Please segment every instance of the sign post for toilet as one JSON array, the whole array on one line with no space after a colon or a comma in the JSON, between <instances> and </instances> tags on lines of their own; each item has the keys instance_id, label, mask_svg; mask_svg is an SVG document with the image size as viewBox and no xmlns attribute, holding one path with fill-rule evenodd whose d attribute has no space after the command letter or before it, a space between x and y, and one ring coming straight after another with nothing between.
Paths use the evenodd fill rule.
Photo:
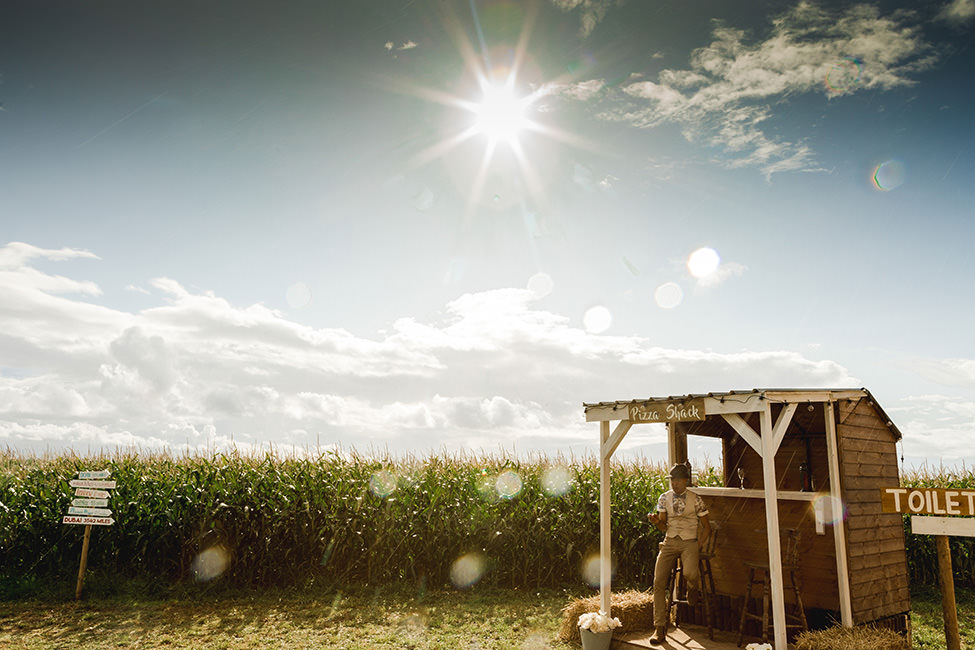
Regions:
<instances>
[{"instance_id":1,"label":"sign post for toilet","mask_svg":"<svg viewBox=\"0 0 975 650\"><path fill-rule=\"evenodd\" d=\"M960 650L961 646L948 536L975 537L975 490L960 489L891 487L881 489L883 512L911 514L912 533L934 535L936 542L943 608L947 650Z\"/></svg>"},{"instance_id":2,"label":"sign post for toilet","mask_svg":"<svg viewBox=\"0 0 975 650\"><path fill-rule=\"evenodd\" d=\"M75 498L66 516L62 519L62 524L85 525L75 599L80 599L85 575L92 525L109 526L114 523L111 510L92 506L106 506L110 495L107 490L116 488L116 480L106 480L110 475L109 470L79 471L78 478L70 481L69 486L76 489Z\"/></svg>"}]
</instances>

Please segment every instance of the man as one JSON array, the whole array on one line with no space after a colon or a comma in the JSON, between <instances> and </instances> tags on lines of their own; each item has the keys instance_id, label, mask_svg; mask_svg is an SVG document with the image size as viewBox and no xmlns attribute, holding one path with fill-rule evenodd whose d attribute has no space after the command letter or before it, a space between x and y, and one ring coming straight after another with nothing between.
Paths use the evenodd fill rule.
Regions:
<instances>
[{"instance_id":1,"label":"man","mask_svg":"<svg viewBox=\"0 0 975 650\"><path fill-rule=\"evenodd\" d=\"M686 464L677 464L670 471L671 489L660 496L657 506L657 512L648 513L648 520L666 535L660 546L655 566L653 590L654 624L655 631L649 642L655 645L664 643L669 615L667 587L669 578L679 556L682 562L683 574L688 586L688 603L694 607L700 599L699 552L711 533L707 508L699 496L688 490L690 471ZM702 529L702 537L698 536L699 522Z\"/></svg>"}]
</instances>

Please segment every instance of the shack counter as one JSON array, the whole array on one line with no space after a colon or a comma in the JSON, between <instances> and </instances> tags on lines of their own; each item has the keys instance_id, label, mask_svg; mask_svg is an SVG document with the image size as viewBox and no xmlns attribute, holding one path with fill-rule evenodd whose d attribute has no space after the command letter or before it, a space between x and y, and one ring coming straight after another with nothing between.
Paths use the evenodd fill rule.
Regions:
<instances>
[{"instance_id":1,"label":"shack counter","mask_svg":"<svg viewBox=\"0 0 975 650\"><path fill-rule=\"evenodd\" d=\"M654 422L667 424L670 465L687 461L687 435L707 436L721 439L724 486L691 488L706 499L719 532L712 568L716 591L727 607L740 607L748 577L747 561L768 562L772 588L772 618L776 650L786 648L785 607L794 607L790 590L783 589L782 530L798 531L799 574L804 608L837 611L844 626L879 621L903 631L909 624L910 602L903 522L900 514L882 512L881 488L899 484L896 444L901 434L867 389L757 389L751 390L584 404L587 421L600 423L601 492L601 590L603 610L609 611L610 577L609 518L609 459L632 425ZM717 620L736 621L739 610Z\"/></svg>"}]
</instances>

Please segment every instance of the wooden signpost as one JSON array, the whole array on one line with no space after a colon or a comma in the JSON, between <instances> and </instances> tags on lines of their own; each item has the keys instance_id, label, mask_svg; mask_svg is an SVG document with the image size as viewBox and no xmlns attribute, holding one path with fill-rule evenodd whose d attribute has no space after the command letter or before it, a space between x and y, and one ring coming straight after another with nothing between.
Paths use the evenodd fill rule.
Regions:
<instances>
[{"instance_id":1,"label":"wooden signpost","mask_svg":"<svg viewBox=\"0 0 975 650\"><path fill-rule=\"evenodd\" d=\"M962 518L975 516L975 490L957 490L934 488L881 488L882 507L884 512L911 514L912 533L934 535L936 543L941 590L947 650L961 650L960 634L955 596L949 540L949 536L975 537L975 518ZM929 516L928 515L947 515L955 516Z\"/></svg>"},{"instance_id":2,"label":"wooden signpost","mask_svg":"<svg viewBox=\"0 0 975 650\"><path fill-rule=\"evenodd\" d=\"M80 599L85 575L92 525L109 526L113 524L112 511L103 507L108 506L109 490L116 488L116 480L107 480L110 475L110 470L80 471L77 479L68 482L71 487L76 488L75 495L67 514L62 520L62 524L81 525L85 526L75 598Z\"/></svg>"}]
</instances>

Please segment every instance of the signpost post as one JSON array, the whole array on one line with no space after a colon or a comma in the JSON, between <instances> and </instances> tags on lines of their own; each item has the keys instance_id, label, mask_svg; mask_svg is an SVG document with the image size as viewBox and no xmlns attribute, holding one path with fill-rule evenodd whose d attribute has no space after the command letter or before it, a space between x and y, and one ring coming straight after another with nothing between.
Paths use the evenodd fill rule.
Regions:
<instances>
[{"instance_id":1,"label":"signpost post","mask_svg":"<svg viewBox=\"0 0 975 650\"><path fill-rule=\"evenodd\" d=\"M68 514L62 518L62 524L85 525L75 599L80 599L85 575L92 525L109 526L113 524L112 511L104 508L108 505L109 489L116 488L116 480L106 480L110 475L110 470L98 470L96 471L80 471L77 478L68 482L71 487L76 488L75 496L68 510Z\"/></svg>"},{"instance_id":2,"label":"signpost post","mask_svg":"<svg viewBox=\"0 0 975 650\"><path fill-rule=\"evenodd\" d=\"M960 634L954 588L951 557L948 536L960 536L975 537L975 519L959 517L975 517L975 490L956 490L936 488L881 488L882 507L884 512L911 514L912 533L934 535L936 543L947 650L961 650ZM956 515L952 516L928 516L924 515Z\"/></svg>"}]
</instances>

